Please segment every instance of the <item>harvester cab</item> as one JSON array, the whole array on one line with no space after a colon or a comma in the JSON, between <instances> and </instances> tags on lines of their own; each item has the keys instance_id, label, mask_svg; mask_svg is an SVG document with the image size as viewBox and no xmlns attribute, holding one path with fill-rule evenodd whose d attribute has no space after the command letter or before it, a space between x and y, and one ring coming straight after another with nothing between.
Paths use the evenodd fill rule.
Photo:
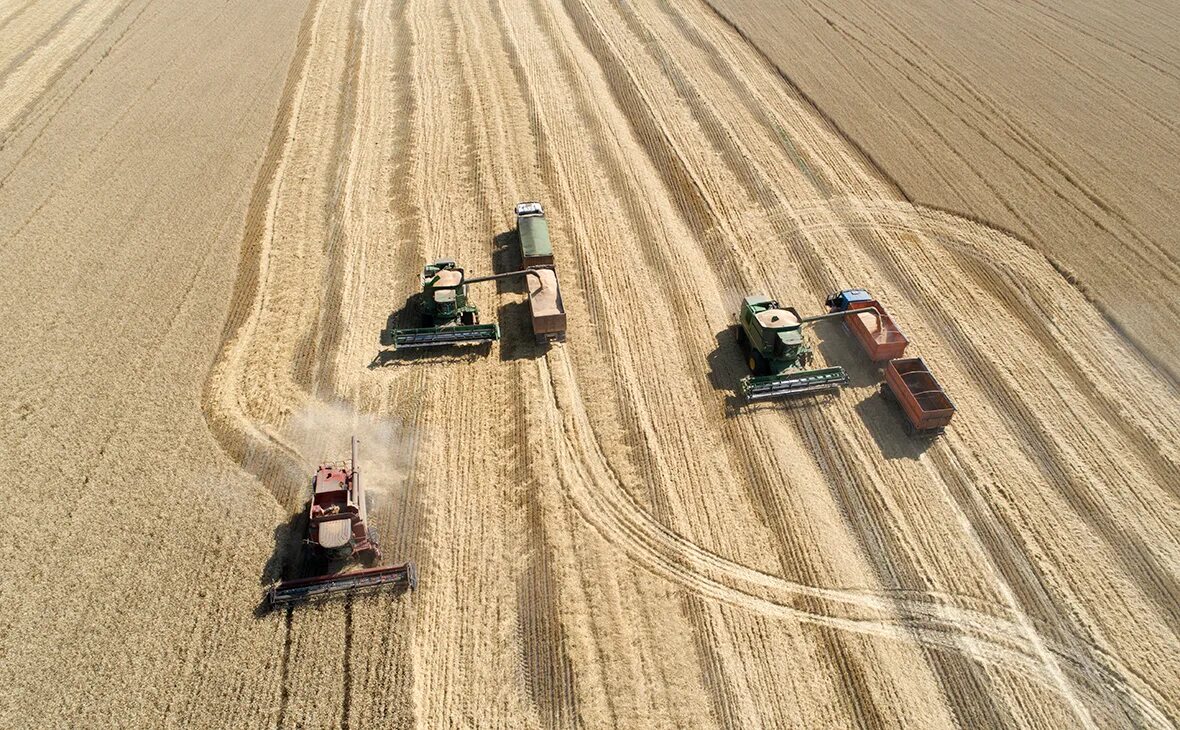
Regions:
<instances>
[{"instance_id":1,"label":"harvester cab","mask_svg":"<svg viewBox=\"0 0 1180 730\"><path fill-rule=\"evenodd\" d=\"M738 340L752 374L741 381L741 391L748 400L754 400L803 394L833 389L846 384L849 379L841 366L807 369L814 355L804 340L802 329L806 321L793 307L781 307L777 301L763 295L752 295L744 298L739 315Z\"/></svg>"},{"instance_id":2,"label":"harvester cab","mask_svg":"<svg viewBox=\"0 0 1180 730\"><path fill-rule=\"evenodd\" d=\"M407 349L466 343L484 343L499 339L500 331L497 324L479 324L479 309L469 301L467 284L464 271L452 259L441 259L425 266L421 278L420 306L422 322L422 327L394 330L394 343L396 349Z\"/></svg>"}]
</instances>

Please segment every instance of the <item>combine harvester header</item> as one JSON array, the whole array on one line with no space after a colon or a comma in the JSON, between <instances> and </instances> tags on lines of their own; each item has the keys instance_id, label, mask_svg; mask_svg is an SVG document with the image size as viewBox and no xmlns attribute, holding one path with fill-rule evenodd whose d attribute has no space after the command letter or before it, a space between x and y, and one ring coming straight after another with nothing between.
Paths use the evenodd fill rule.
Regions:
<instances>
[{"instance_id":1,"label":"combine harvester header","mask_svg":"<svg viewBox=\"0 0 1180 730\"><path fill-rule=\"evenodd\" d=\"M411 562L398 565L358 570L333 576L324 576L286 581L271 589L270 596L270 604L275 607L288 605L321 597L343 594L360 594L394 587L405 586L412 590L417 588L417 567Z\"/></svg>"},{"instance_id":2,"label":"combine harvester header","mask_svg":"<svg viewBox=\"0 0 1180 730\"><path fill-rule=\"evenodd\" d=\"M316 552L316 557L322 560L341 562L357 559L371 565L381 558L376 532L369 526L364 488L357 461L358 439L353 435L351 445L351 459L345 462L325 463L319 466L312 480L312 496L308 510L308 535L304 544ZM355 593L383 588L404 586L414 589L417 584L417 571L412 561L403 564L282 581L269 591L270 606L286 605L314 597L345 593Z\"/></svg>"}]
</instances>

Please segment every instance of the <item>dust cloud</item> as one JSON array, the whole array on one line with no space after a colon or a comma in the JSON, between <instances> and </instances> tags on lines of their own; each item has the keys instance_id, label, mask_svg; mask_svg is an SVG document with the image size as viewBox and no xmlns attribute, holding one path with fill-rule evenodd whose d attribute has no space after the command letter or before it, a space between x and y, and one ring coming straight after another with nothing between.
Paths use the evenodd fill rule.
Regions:
<instances>
[{"instance_id":1,"label":"dust cloud","mask_svg":"<svg viewBox=\"0 0 1180 730\"><path fill-rule=\"evenodd\" d=\"M407 470L411 439L396 419L360 412L347 403L310 400L291 416L284 431L285 442L298 454L298 466L302 474L311 475L320 463L350 459L350 439L354 434L358 440L358 465L364 476L366 492L372 502L378 503L400 494Z\"/></svg>"}]
</instances>

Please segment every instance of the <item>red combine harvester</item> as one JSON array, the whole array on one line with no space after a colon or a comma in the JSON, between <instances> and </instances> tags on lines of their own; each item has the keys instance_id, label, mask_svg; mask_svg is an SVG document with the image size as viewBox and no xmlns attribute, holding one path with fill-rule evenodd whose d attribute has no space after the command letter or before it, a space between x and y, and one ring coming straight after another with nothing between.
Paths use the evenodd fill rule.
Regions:
<instances>
[{"instance_id":1,"label":"red combine harvester","mask_svg":"<svg viewBox=\"0 0 1180 730\"><path fill-rule=\"evenodd\" d=\"M376 533L368 525L366 500L357 459L357 438L353 436L351 446L351 459L347 462L321 464L312 479L313 492L308 514L308 536L304 543L317 552L317 557L335 562L357 559L370 566L381 558ZM411 561L402 564L284 581L270 589L269 598L272 606L284 605L311 598L335 593L354 593L377 588L406 586L414 590L417 582L416 567Z\"/></svg>"}]
</instances>

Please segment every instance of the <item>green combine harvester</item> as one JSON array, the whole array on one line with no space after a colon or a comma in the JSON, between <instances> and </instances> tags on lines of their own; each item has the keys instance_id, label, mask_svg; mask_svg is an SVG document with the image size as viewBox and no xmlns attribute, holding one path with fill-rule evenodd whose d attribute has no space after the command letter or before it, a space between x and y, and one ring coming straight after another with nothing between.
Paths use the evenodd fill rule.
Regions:
<instances>
[{"instance_id":1,"label":"green combine harvester","mask_svg":"<svg viewBox=\"0 0 1180 730\"><path fill-rule=\"evenodd\" d=\"M805 324L822 319L845 316L845 312L802 318L793 307L780 307L778 302L764 295L752 295L744 298L739 315L738 341L752 374L740 382L741 391L748 401L798 395L834 389L847 384L849 378L841 366L808 369L813 357L812 350L805 345L802 329Z\"/></svg>"},{"instance_id":2,"label":"green combine harvester","mask_svg":"<svg viewBox=\"0 0 1180 730\"><path fill-rule=\"evenodd\" d=\"M409 349L468 343L484 343L500 339L500 331L497 324L479 324L479 309L468 300L467 284L474 280L465 280L463 268L458 268L454 260L442 259L426 266L421 277L422 289L420 300L422 327L394 330L394 344L396 349Z\"/></svg>"}]
</instances>

